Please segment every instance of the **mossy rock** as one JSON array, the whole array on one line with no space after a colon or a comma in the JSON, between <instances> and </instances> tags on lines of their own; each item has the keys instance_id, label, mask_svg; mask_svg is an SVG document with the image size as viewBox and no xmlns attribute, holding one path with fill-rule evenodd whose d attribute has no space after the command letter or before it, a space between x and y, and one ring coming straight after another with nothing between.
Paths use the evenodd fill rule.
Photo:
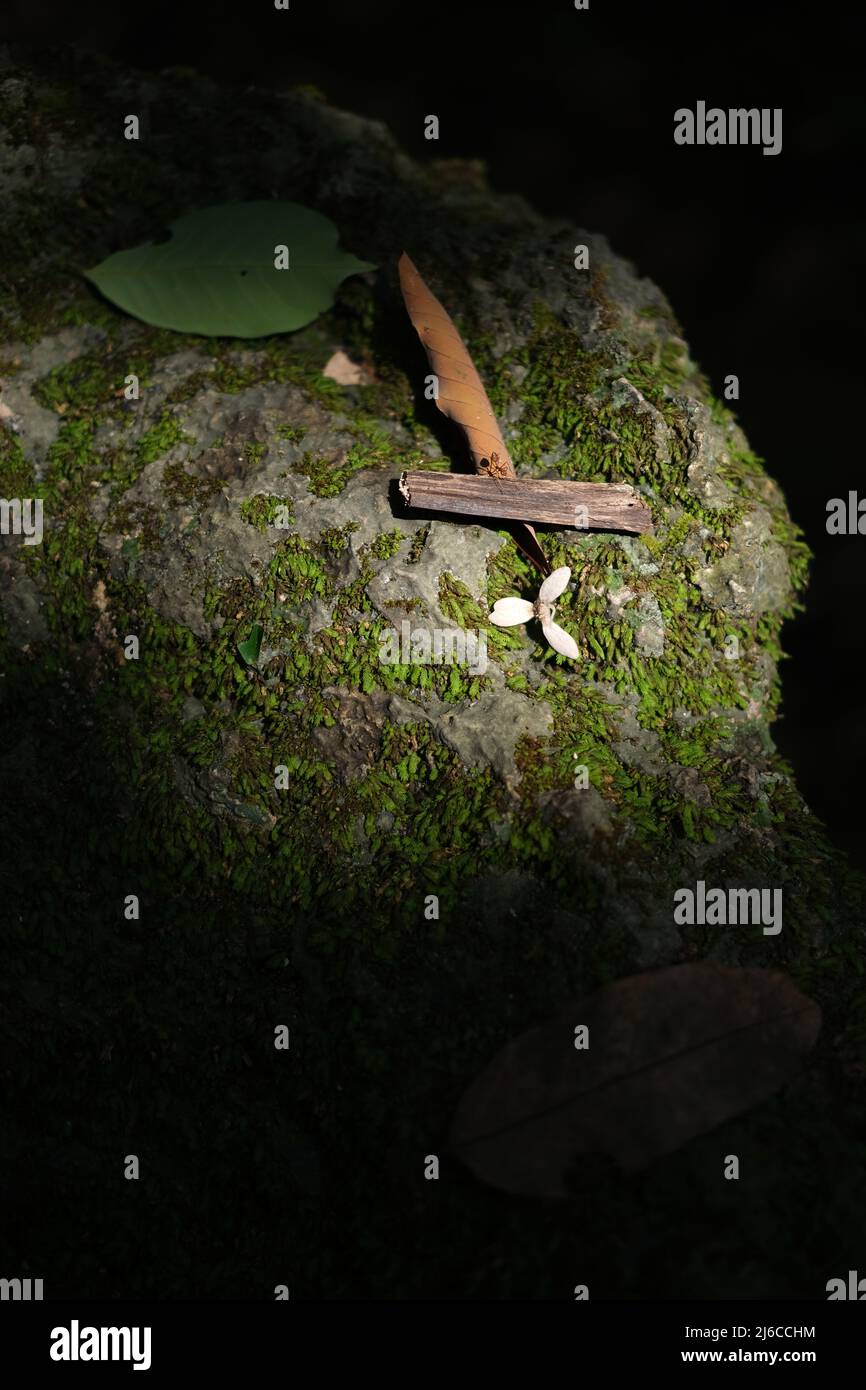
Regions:
<instances>
[{"instance_id":1,"label":"mossy rock","mask_svg":"<svg viewBox=\"0 0 866 1390\"><path fill-rule=\"evenodd\" d=\"M853 1079L864 1042L849 952L862 935L859 893L773 746L782 628L804 598L808 552L772 479L693 362L665 296L596 236L490 191L473 162L410 163L379 124L334 109L310 92L226 92L187 70L131 75L84 56L48 55L0 73L11 133L0 153L1 295L0 495L44 498L45 544L1 550L5 760L22 799L8 833L48 886L26 898L44 934L20 933L11 978L37 982L72 949L88 962L73 1029L91 1087L120 1126L131 1122L84 1023L93 1015L163 1117L160 1179L184 1218L206 1226L238 1167L258 1164L262 1190L233 1210L234 1252L206 1279L207 1251L191 1265L168 1216L139 1277L143 1292L160 1281L166 1247L178 1262L171 1292L236 1293L262 1277L277 1247L258 1205L293 1203L290 1227L311 1292L421 1295L459 1286L464 1296L567 1296L573 1219L539 1217L452 1170L435 1216L420 1164L437 1147L460 1088L504 1039L598 984L634 970L701 957L784 968L820 1000L829 1018L813 1075L750 1123L738 1121L662 1164L646 1182L658 1209L641 1267L610 1265L600 1216L585 1225L583 1263L614 1296L734 1290L810 1295L810 1268L799 1256L780 1274L776 1225L767 1217L705 1268L697 1236L672 1259L662 1227L683 1219L674 1173L697 1185L696 1220L712 1231L721 1217L707 1163L741 1143L772 1164L794 1123L817 1155L816 1112L845 1156L848 1070L831 1107L829 1075L841 1056ZM422 393L426 364L398 295L394 263L405 247L461 326L522 474L635 484L653 511L647 538L560 532L541 535L552 564L572 566L575 583L557 610L583 652L569 664L523 629L496 630L488 616L497 597L535 592L536 581L506 531L405 517L393 496L400 470L458 464L460 445ZM135 323L97 297L79 271L200 205L272 193L316 207L337 222L342 245L381 269L343 285L334 308L302 332L248 344L174 334ZM672 891L696 881L784 889L784 931L675 927ZM485 633L488 667L382 664L383 637L402 622ZM211 1194L201 1197L170 1132L187 1099L182 1059L214 1030L220 1039L180 1147L191 1164L208 1105L221 1114ZM67 1260L59 1277L118 1293L126 1217L101 1266ZM638 1221L638 1191L606 1171L591 1177L624 1220ZM280 1072L266 1053L275 1023L288 1020L302 1063ZM72 819L39 788L58 761L82 808ZM362 385L341 387L321 372L340 348L363 367ZM421 1245L389 1246L387 1212L398 1202ZM98 1125L79 1158L96 1175L113 1137ZM185 1039L157 1078L141 1060L179 1035ZM141 927L125 938L122 901L134 892L145 906ZM140 143L123 140L121 110L147 113ZM791 1170L792 1193L822 1183L806 1159ZM341 1193L323 1216L318 1195L322 1170ZM264 636L253 664L238 650L258 625ZM143 978L160 1002L150 1013L137 1004ZM573 269L575 245L589 247L589 270ZM41 1061L33 1079L53 1093Z\"/></svg>"}]
</instances>

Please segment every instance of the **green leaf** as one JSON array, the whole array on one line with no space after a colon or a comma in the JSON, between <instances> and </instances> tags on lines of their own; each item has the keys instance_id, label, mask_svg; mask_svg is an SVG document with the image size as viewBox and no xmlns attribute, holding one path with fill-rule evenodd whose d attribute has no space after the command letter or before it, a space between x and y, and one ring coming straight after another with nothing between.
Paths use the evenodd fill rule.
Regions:
<instances>
[{"instance_id":1,"label":"green leaf","mask_svg":"<svg viewBox=\"0 0 866 1390\"><path fill-rule=\"evenodd\" d=\"M259 656L264 628L259 624L254 624L247 639L242 643L238 643L238 651L247 665L255 665Z\"/></svg>"},{"instance_id":2,"label":"green leaf","mask_svg":"<svg viewBox=\"0 0 866 1390\"><path fill-rule=\"evenodd\" d=\"M211 336L255 337L299 329L332 305L335 289L347 276L375 268L337 247L337 227L323 215L293 202L274 200L219 204L190 213L172 222L170 240L115 253L84 274L108 299L132 315L152 325ZM288 269L276 269L276 247L288 248Z\"/></svg>"}]
</instances>

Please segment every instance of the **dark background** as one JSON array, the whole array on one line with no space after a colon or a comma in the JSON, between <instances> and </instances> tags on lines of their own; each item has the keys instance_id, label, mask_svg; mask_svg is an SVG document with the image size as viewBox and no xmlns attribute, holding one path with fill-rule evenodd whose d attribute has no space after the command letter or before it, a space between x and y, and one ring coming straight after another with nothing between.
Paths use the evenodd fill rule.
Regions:
<instances>
[{"instance_id":1,"label":"dark background","mask_svg":"<svg viewBox=\"0 0 866 1390\"><path fill-rule=\"evenodd\" d=\"M35 44L76 42L135 67L192 66L213 76L263 85L313 83L334 103L383 120L414 159L477 157L485 161L494 188L521 193L538 208L599 232L666 291L693 351L719 396L729 372L740 378L739 417L753 446L780 482L816 556L806 612L785 629L784 716L774 731L809 803L860 867L866 867L862 782L866 753L859 684L866 644L863 567L866 537L828 537L825 526L827 500L862 486L860 427L862 322L856 306L863 242L862 194L865 110L863 95L864 22L861 16L838 5L672 4L590 0L590 10L577 12L571 0L506 7L372 0L353 4L292 0L289 12L274 11L272 0L212 0L208 3L125 5L108 0L82 5L12 0L3 36ZM702 99L709 105L783 108L783 148L777 157L764 156L760 147L681 148L673 142L673 112ZM424 116L439 115L440 141L423 139Z\"/></svg>"}]
</instances>

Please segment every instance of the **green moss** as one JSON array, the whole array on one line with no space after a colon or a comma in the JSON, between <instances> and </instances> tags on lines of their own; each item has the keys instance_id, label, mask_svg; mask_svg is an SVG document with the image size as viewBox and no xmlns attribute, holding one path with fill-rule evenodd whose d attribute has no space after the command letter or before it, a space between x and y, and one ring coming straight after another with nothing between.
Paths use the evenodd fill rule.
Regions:
<instances>
[{"instance_id":1,"label":"green moss","mask_svg":"<svg viewBox=\"0 0 866 1390\"><path fill-rule=\"evenodd\" d=\"M166 401L168 405L182 404L197 397L201 391L206 390L211 383L211 378L208 369L204 368L191 373L169 391L166 396Z\"/></svg>"},{"instance_id":2,"label":"green moss","mask_svg":"<svg viewBox=\"0 0 866 1390\"><path fill-rule=\"evenodd\" d=\"M789 516L783 495L769 479L765 470L765 461L748 448L733 431L734 419L730 412L718 402L713 402L713 410L718 422L726 424L731 433L727 457L720 469L721 475L740 491L769 510L772 518L774 537L784 549L788 563L792 588L792 603L783 616L788 617L800 610L799 598L807 587L812 554L801 529Z\"/></svg>"},{"instance_id":3,"label":"green moss","mask_svg":"<svg viewBox=\"0 0 866 1390\"><path fill-rule=\"evenodd\" d=\"M0 380L11 378L15 376L21 369L22 363L20 357L0 353Z\"/></svg>"},{"instance_id":4,"label":"green moss","mask_svg":"<svg viewBox=\"0 0 866 1390\"><path fill-rule=\"evenodd\" d=\"M584 399L601 385L613 365L612 358L601 352L587 352L576 342L574 334L562 324L545 305L537 303L534 330L525 345L497 360L484 342L473 340L472 350L477 359L495 411L501 418L510 400L518 396L523 407L517 427L517 439L512 451L523 469L538 464L542 455L562 443L571 445L586 417ZM519 364L523 378L518 392L512 369Z\"/></svg>"},{"instance_id":5,"label":"green moss","mask_svg":"<svg viewBox=\"0 0 866 1390\"><path fill-rule=\"evenodd\" d=\"M412 564L419 563L430 532L430 523L419 528L413 536L407 557L407 563Z\"/></svg>"},{"instance_id":6,"label":"green moss","mask_svg":"<svg viewBox=\"0 0 866 1390\"><path fill-rule=\"evenodd\" d=\"M258 442L247 442L244 447L244 452L246 461L250 468L254 468L259 464L267 449L265 444Z\"/></svg>"},{"instance_id":7,"label":"green moss","mask_svg":"<svg viewBox=\"0 0 866 1390\"><path fill-rule=\"evenodd\" d=\"M292 472L305 476L310 479L310 491L319 497L336 496L343 490L350 476L362 465L335 467L332 459L321 457L310 451L305 451L300 460L291 466Z\"/></svg>"},{"instance_id":8,"label":"green moss","mask_svg":"<svg viewBox=\"0 0 866 1390\"><path fill-rule=\"evenodd\" d=\"M140 389L148 384L148 359L131 354L113 361L113 346L110 340L97 350L80 356L67 363L60 364L35 384L32 394L40 404L70 418L81 416L92 418L98 411L103 419L107 413L119 413L123 408L126 379L129 375L137 375Z\"/></svg>"},{"instance_id":9,"label":"green moss","mask_svg":"<svg viewBox=\"0 0 866 1390\"><path fill-rule=\"evenodd\" d=\"M138 439L137 454L139 466L143 468L160 458L178 443L195 444L194 437L184 432L177 417L170 410L164 410L156 423Z\"/></svg>"},{"instance_id":10,"label":"green moss","mask_svg":"<svg viewBox=\"0 0 866 1390\"><path fill-rule=\"evenodd\" d=\"M75 420L64 424L49 450L45 478L30 494L43 499L47 522L43 543L25 551L24 562L46 596L45 613L53 633L68 642L83 639L91 632L95 621L94 586L106 569L98 548L99 528L89 508L91 482L98 482L103 462L93 445L94 425L86 420ZM62 665L63 651L56 646L46 658L47 667Z\"/></svg>"},{"instance_id":11,"label":"green moss","mask_svg":"<svg viewBox=\"0 0 866 1390\"><path fill-rule=\"evenodd\" d=\"M316 85L311 83L294 84L289 90L295 95L299 97L318 102L326 102L328 98L323 89Z\"/></svg>"},{"instance_id":12,"label":"green moss","mask_svg":"<svg viewBox=\"0 0 866 1390\"><path fill-rule=\"evenodd\" d=\"M273 495L258 494L242 502L240 510L242 519L264 533L268 527L273 526L279 521L290 525L294 523L294 505L292 499Z\"/></svg>"},{"instance_id":13,"label":"green moss","mask_svg":"<svg viewBox=\"0 0 866 1390\"><path fill-rule=\"evenodd\" d=\"M278 437L294 444L300 443L303 439L307 432L306 427L281 424L279 424L276 431Z\"/></svg>"},{"instance_id":14,"label":"green moss","mask_svg":"<svg viewBox=\"0 0 866 1390\"><path fill-rule=\"evenodd\" d=\"M207 500L221 491L222 485L218 478L200 477L189 473L181 461L175 460L167 463L163 469L161 485L164 496L171 506L191 504L198 506L206 504ZM156 440L152 447L156 448ZM188 440L188 436L183 437Z\"/></svg>"},{"instance_id":15,"label":"green moss","mask_svg":"<svg viewBox=\"0 0 866 1390\"><path fill-rule=\"evenodd\" d=\"M350 478L356 473L372 467L388 467L399 463L401 467L409 469L420 467L425 461L425 455L417 450L406 451L380 423L363 415L358 415L352 418L350 428L356 442L338 460L331 457L322 457L306 450L299 461L291 465L292 471L310 478L310 491L320 497L333 497L343 491Z\"/></svg>"},{"instance_id":16,"label":"green moss","mask_svg":"<svg viewBox=\"0 0 866 1390\"><path fill-rule=\"evenodd\" d=\"M233 886L255 898L309 905L327 892L338 864L352 865L357 852L355 825L361 817L377 867L356 874L351 898L368 895L383 872L390 876L394 893L410 884L417 895L420 872L434 874L437 891L445 895L459 887L461 854L475 852L500 799L488 775L467 774L425 725L384 729L382 755L372 771L349 788L339 785L311 739L314 729L331 721L321 691L327 683L364 689L377 645L378 629L365 622L354 632L334 632L319 651L308 649L298 626L281 616L278 594L290 586L294 600L335 594L326 558L347 541L346 534L331 532L315 548L292 536L282 545L260 592L243 579L210 598L210 610L226 620L216 637L203 647L189 633L153 614L133 585L111 586L112 600L124 613L125 627L148 632L141 662L129 663L120 672L126 695L149 731L146 740L133 739L132 765L151 809L141 826L184 875L209 874L221 863ZM246 826L214 824L176 796L167 818L160 808L172 782L175 755L200 768L212 766L225 737L240 738L227 764L232 794L251 811ZM265 626L265 644L285 646L284 654L263 672L246 669L238 657L237 643L257 620ZM177 726L181 703L189 693L201 699L210 713L188 726ZM277 850L273 874L262 877L258 866L266 829ZM288 767L290 788L277 794L273 783L276 763ZM383 808L398 819L386 836L377 824ZM222 706L227 695L232 699L232 714Z\"/></svg>"},{"instance_id":17,"label":"green moss","mask_svg":"<svg viewBox=\"0 0 866 1390\"><path fill-rule=\"evenodd\" d=\"M19 437L6 427L0 423L0 495L6 498L21 497L31 497L35 495L33 470L24 453Z\"/></svg>"},{"instance_id":18,"label":"green moss","mask_svg":"<svg viewBox=\"0 0 866 1390\"><path fill-rule=\"evenodd\" d=\"M396 555L404 538L399 530L395 529L389 532L380 533L371 544L370 549L372 555L378 559L385 560Z\"/></svg>"},{"instance_id":19,"label":"green moss","mask_svg":"<svg viewBox=\"0 0 866 1390\"><path fill-rule=\"evenodd\" d=\"M327 315L313 325L292 335L280 335L256 340L253 360L241 359L233 340L211 340L209 344L212 363L205 383L219 392L236 393L262 383L290 384L298 386L309 396L326 409L339 410L342 399L342 387L321 374L327 355Z\"/></svg>"},{"instance_id":20,"label":"green moss","mask_svg":"<svg viewBox=\"0 0 866 1390\"><path fill-rule=\"evenodd\" d=\"M483 632L490 655L499 656L522 645L520 630L495 627L490 621L489 615L473 597L464 584L448 572L440 576L439 593L439 605L443 613L462 629L470 629L478 633Z\"/></svg>"}]
</instances>

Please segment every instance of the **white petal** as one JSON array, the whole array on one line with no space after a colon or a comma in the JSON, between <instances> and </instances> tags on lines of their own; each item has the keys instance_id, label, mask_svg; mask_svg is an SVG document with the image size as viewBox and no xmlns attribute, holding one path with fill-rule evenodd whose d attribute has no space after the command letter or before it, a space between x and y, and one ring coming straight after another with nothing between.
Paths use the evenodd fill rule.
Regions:
<instances>
[{"instance_id":1,"label":"white petal","mask_svg":"<svg viewBox=\"0 0 866 1390\"><path fill-rule=\"evenodd\" d=\"M553 621L543 623L543 632L549 644L558 652L574 660L579 659L579 650L574 638Z\"/></svg>"},{"instance_id":2,"label":"white petal","mask_svg":"<svg viewBox=\"0 0 866 1390\"><path fill-rule=\"evenodd\" d=\"M515 597L509 597L498 600L495 604L490 616L491 622L498 626L509 626L527 622L533 616L534 607L531 602Z\"/></svg>"},{"instance_id":3,"label":"white petal","mask_svg":"<svg viewBox=\"0 0 866 1390\"><path fill-rule=\"evenodd\" d=\"M543 581L539 593L539 598L542 602L550 603L557 598L565 591L571 576L571 569L566 566L555 570Z\"/></svg>"}]
</instances>

